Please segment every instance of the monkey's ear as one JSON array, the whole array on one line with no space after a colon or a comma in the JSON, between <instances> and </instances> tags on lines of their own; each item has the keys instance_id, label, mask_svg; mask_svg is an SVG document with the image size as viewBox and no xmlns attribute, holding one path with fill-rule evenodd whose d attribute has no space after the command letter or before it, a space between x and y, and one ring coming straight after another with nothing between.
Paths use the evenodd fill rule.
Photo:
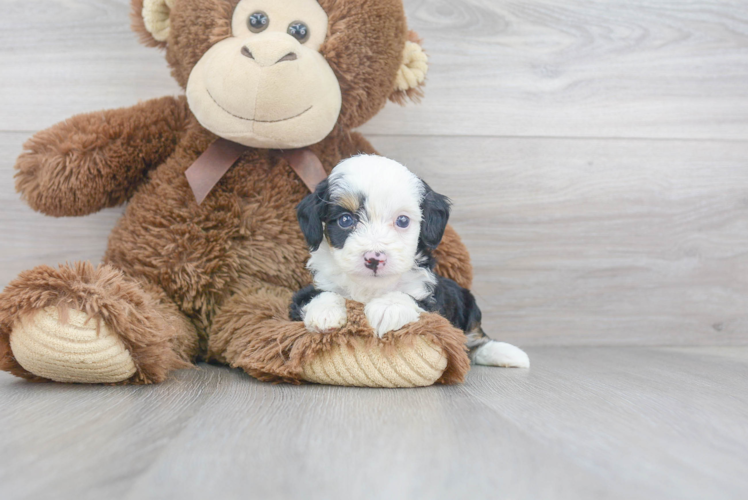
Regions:
<instances>
[{"instance_id":1,"label":"monkey's ear","mask_svg":"<svg viewBox=\"0 0 748 500\"><path fill-rule=\"evenodd\" d=\"M390 100L404 106L407 100L418 102L423 96L423 89L428 71L428 57L421 45L421 41L418 35L413 31L409 31L408 35L408 39L405 43L402 55L402 61L396 77L394 90L390 96Z\"/></svg>"},{"instance_id":2,"label":"monkey's ear","mask_svg":"<svg viewBox=\"0 0 748 500\"><path fill-rule=\"evenodd\" d=\"M329 197L328 188L329 184L327 178L317 186L314 192L308 195L301 201L297 207L297 218L303 234L311 251L317 251L324 237L323 226L322 222L326 212Z\"/></svg>"},{"instance_id":3,"label":"monkey's ear","mask_svg":"<svg viewBox=\"0 0 748 500\"><path fill-rule=\"evenodd\" d=\"M131 12L132 26L133 30L139 35L141 42L148 46L160 47L164 47L168 38L170 29L170 14L174 6L176 0L132 0L132 8Z\"/></svg>"}]
</instances>

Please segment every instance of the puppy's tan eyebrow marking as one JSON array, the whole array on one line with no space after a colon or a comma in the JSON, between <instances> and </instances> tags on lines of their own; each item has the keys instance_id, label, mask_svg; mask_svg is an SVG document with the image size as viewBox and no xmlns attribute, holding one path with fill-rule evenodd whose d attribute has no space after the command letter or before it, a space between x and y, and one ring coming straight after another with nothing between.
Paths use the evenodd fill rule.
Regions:
<instances>
[{"instance_id":1,"label":"puppy's tan eyebrow marking","mask_svg":"<svg viewBox=\"0 0 748 500\"><path fill-rule=\"evenodd\" d=\"M357 212L360 207L360 202L359 197L353 194L347 193L339 198L336 202L339 205L352 213Z\"/></svg>"}]
</instances>

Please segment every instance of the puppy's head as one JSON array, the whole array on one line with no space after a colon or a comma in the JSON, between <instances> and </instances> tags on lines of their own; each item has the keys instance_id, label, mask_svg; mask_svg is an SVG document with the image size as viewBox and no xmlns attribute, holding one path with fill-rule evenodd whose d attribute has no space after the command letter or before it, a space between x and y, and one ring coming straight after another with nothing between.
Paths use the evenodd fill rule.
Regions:
<instances>
[{"instance_id":1,"label":"puppy's head","mask_svg":"<svg viewBox=\"0 0 748 500\"><path fill-rule=\"evenodd\" d=\"M332 172L330 176L298 205L297 214L302 231L313 254L312 269L321 265L336 267L325 271L341 273L362 278L376 278L403 274L416 266L419 252L434 249L441 241L449 216L450 206L448 198L434 192L428 185L399 163L382 157L361 155L341 162Z\"/></svg>"}]
</instances>

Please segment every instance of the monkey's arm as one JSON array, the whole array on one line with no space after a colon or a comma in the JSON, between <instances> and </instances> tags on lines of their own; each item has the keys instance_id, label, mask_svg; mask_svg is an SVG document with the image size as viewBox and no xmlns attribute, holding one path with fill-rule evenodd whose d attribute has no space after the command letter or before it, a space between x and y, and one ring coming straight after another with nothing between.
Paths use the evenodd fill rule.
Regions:
<instances>
[{"instance_id":1,"label":"monkey's arm","mask_svg":"<svg viewBox=\"0 0 748 500\"><path fill-rule=\"evenodd\" d=\"M238 292L223 305L214 318L209 339L209 358L243 369L252 376L265 381L283 381L297 383L303 380L341 385L382 386L376 381L381 370L389 374L391 387L404 381L395 372L402 369L408 371L410 363L425 354L437 357L427 365L416 363L424 369L421 375L415 374L409 381L422 381L411 385L429 385L437 380L441 383L452 384L462 382L471 365L464 348L466 335L460 330L452 327L446 319L435 313L424 313L418 321L405 326L396 333L387 334L380 340L367 322L363 304L347 301L347 323L342 328L326 333L310 333L301 321L289 321L288 314L292 293L286 289L268 284ZM340 355L341 352L352 353L363 364L363 368L354 371L353 377L360 377L357 382L347 376L337 382L325 381L314 375L316 371L312 366L317 361ZM323 369L322 378L331 373L340 376L340 369L347 372L352 366L348 364ZM415 343L427 341L438 349L417 347ZM432 380L424 382L423 373L438 372ZM442 368L434 368L444 361Z\"/></svg>"},{"instance_id":2,"label":"monkey's arm","mask_svg":"<svg viewBox=\"0 0 748 500\"><path fill-rule=\"evenodd\" d=\"M448 225L441 242L433 253L437 263L435 270L438 275L454 280L463 288L470 289L472 284L473 270L469 252L459 236L452 226ZM355 132L350 135L351 150L348 155L360 153L379 155L376 149L359 133Z\"/></svg>"},{"instance_id":3,"label":"monkey's arm","mask_svg":"<svg viewBox=\"0 0 748 500\"><path fill-rule=\"evenodd\" d=\"M16 189L34 210L53 216L79 216L96 212L104 208L120 205L129 199L150 169L157 167L172 154L186 125L189 114L185 98L165 97L144 102L132 107L78 115L36 134L25 143L23 152L16 161Z\"/></svg>"}]
</instances>

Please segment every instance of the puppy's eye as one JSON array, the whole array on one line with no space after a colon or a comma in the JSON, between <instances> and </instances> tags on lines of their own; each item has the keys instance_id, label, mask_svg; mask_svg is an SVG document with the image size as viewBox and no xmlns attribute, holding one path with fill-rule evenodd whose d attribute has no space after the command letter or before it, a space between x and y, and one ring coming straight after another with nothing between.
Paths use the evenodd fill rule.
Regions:
<instances>
[{"instance_id":1,"label":"puppy's eye","mask_svg":"<svg viewBox=\"0 0 748 500\"><path fill-rule=\"evenodd\" d=\"M401 228L407 228L409 225L410 221L409 217L402 215L403 216L399 216L396 220L396 225Z\"/></svg>"},{"instance_id":2,"label":"puppy's eye","mask_svg":"<svg viewBox=\"0 0 748 500\"><path fill-rule=\"evenodd\" d=\"M290 24L287 31L289 35L297 39L300 43L304 43L308 40L310 35L310 31L306 24L297 21Z\"/></svg>"},{"instance_id":3,"label":"puppy's eye","mask_svg":"<svg viewBox=\"0 0 748 500\"><path fill-rule=\"evenodd\" d=\"M349 214L344 214L338 218L338 224L341 228L346 229L352 228L355 223L355 219Z\"/></svg>"},{"instance_id":4,"label":"puppy's eye","mask_svg":"<svg viewBox=\"0 0 748 500\"><path fill-rule=\"evenodd\" d=\"M251 32L256 33L263 31L269 26L269 20L268 15L261 11L259 11L250 15L248 22L248 26Z\"/></svg>"}]
</instances>

